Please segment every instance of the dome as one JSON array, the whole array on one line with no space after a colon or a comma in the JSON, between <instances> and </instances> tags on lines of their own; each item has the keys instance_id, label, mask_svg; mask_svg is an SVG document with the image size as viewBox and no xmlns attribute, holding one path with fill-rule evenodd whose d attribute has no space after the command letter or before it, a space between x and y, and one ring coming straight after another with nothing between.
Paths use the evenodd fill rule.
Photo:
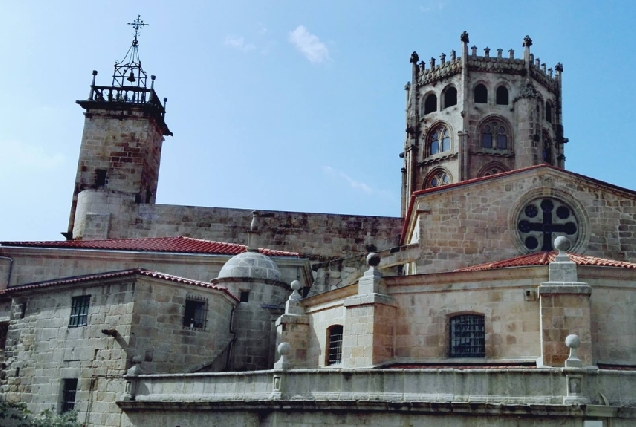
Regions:
<instances>
[{"instance_id":1,"label":"dome","mask_svg":"<svg viewBox=\"0 0 636 427\"><path fill-rule=\"evenodd\" d=\"M268 279L270 280L281 281L281 274L276 264L268 257L260 253L247 251L234 256L227 261L222 268L217 279L228 278Z\"/></svg>"}]
</instances>

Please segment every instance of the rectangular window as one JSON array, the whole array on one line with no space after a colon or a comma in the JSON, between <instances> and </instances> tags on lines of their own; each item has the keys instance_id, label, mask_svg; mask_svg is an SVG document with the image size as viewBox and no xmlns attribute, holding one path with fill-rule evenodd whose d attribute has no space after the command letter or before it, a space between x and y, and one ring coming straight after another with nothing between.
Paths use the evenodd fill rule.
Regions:
<instances>
[{"instance_id":1,"label":"rectangular window","mask_svg":"<svg viewBox=\"0 0 636 427\"><path fill-rule=\"evenodd\" d=\"M485 357L485 324L483 315L477 315L469 314L455 316L450 319L450 357Z\"/></svg>"},{"instance_id":2,"label":"rectangular window","mask_svg":"<svg viewBox=\"0 0 636 427\"><path fill-rule=\"evenodd\" d=\"M9 323L7 322L3 322L1 323L0 324L0 350L4 350L6 346L6 342L8 333Z\"/></svg>"},{"instance_id":3,"label":"rectangular window","mask_svg":"<svg viewBox=\"0 0 636 427\"><path fill-rule=\"evenodd\" d=\"M343 326L339 325L332 325L328 330L328 354L327 365L341 364L342 354L343 328Z\"/></svg>"},{"instance_id":4,"label":"rectangular window","mask_svg":"<svg viewBox=\"0 0 636 427\"><path fill-rule=\"evenodd\" d=\"M102 188L105 186L106 182L106 175L107 171L102 169L98 169L96 170L95 179L95 187L98 188Z\"/></svg>"},{"instance_id":5,"label":"rectangular window","mask_svg":"<svg viewBox=\"0 0 636 427\"><path fill-rule=\"evenodd\" d=\"M207 299L200 297L188 295L186 299L183 322L183 328L205 329L206 325L207 305Z\"/></svg>"},{"instance_id":6,"label":"rectangular window","mask_svg":"<svg viewBox=\"0 0 636 427\"><path fill-rule=\"evenodd\" d=\"M62 413L70 411L74 409L75 405L76 394L78 383L78 378L73 378L71 379L63 379L62 401L61 410Z\"/></svg>"},{"instance_id":7,"label":"rectangular window","mask_svg":"<svg viewBox=\"0 0 636 427\"><path fill-rule=\"evenodd\" d=\"M240 302L249 302L249 291L240 291Z\"/></svg>"},{"instance_id":8,"label":"rectangular window","mask_svg":"<svg viewBox=\"0 0 636 427\"><path fill-rule=\"evenodd\" d=\"M83 296L72 297L72 302L71 313L69 323L69 327L78 327L87 325L87 319L90 300L90 295L83 295Z\"/></svg>"}]
</instances>

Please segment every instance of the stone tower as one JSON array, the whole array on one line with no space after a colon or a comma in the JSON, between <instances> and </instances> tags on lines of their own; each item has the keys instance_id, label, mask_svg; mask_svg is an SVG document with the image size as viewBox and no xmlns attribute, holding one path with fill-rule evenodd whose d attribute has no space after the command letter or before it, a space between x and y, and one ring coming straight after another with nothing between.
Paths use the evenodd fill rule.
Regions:
<instances>
[{"instance_id":1,"label":"stone tower","mask_svg":"<svg viewBox=\"0 0 636 427\"><path fill-rule=\"evenodd\" d=\"M90 198L92 205L110 195L117 195L118 199L132 201L136 203L155 203L163 137L172 134L164 120L166 98L161 102L154 89L155 75L150 76L150 88L147 87L147 74L143 69L138 54L138 32L144 24L139 17L131 24L135 30L133 42L124 59L115 63L111 84L107 86L96 86L97 71L93 71L93 78L88 99L76 101L85 111L85 122L82 137L68 230L64 235L68 238L83 238L83 226L78 227L86 214L78 205L81 192L91 192Z\"/></svg>"},{"instance_id":2,"label":"stone tower","mask_svg":"<svg viewBox=\"0 0 636 427\"><path fill-rule=\"evenodd\" d=\"M491 55L487 46L482 57L478 55L476 46L468 47L469 37L465 31L460 38L462 46L461 58L453 51L440 55L440 63L431 57L428 66L415 52L411 55L412 79L406 86L407 96L407 119L404 152L399 155L405 159L402 174L402 215L405 215L411 193L415 191L544 163L564 168L565 164L562 118L562 63L550 69L530 52L532 41L528 35L523 40L523 58L515 58L512 48L503 57L503 49L496 49L496 55Z\"/></svg>"}]
</instances>

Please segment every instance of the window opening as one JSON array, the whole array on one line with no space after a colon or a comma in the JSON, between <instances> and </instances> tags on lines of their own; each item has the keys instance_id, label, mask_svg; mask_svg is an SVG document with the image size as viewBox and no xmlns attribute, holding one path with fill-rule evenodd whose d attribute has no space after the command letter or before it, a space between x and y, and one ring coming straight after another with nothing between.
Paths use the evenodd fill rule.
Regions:
<instances>
[{"instance_id":1,"label":"window opening","mask_svg":"<svg viewBox=\"0 0 636 427\"><path fill-rule=\"evenodd\" d=\"M488 91L486 87L482 84L479 84L475 87L474 92L474 103L487 103L488 101Z\"/></svg>"},{"instance_id":2,"label":"window opening","mask_svg":"<svg viewBox=\"0 0 636 427\"><path fill-rule=\"evenodd\" d=\"M240 299L239 297L240 302L249 302L249 291L240 291Z\"/></svg>"},{"instance_id":3,"label":"window opening","mask_svg":"<svg viewBox=\"0 0 636 427\"><path fill-rule=\"evenodd\" d=\"M449 151L451 144L450 137L450 133L448 129L444 126L440 126L432 133L430 142L429 147L429 155L434 155L440 152Z\"/></svg>"},{"instance_id":4,"label":"window opening","mask_svg":"<svg viewBox=\"0 0 636 427\"><path fill-rule=\"evenodd\" d=\"M554 238L559 235L566 235L573 242L577 241L578 231L577 220L572 209L568 206L556 199L548 198L539 198L527 204L520 214L517 227L522 241L527 249L531 251L552 251Z\"/></svg>"},{"instance_id":5,"label":"window opening","mask_svg":"<svg viewBox=\"0 0 636 427\"><path fill-rule=\"evenodd\" d=\"M183 328L204 329L206 325L207 303L207 299L200 297L187 294L186 299L183 322Z\"/></svg>"},{"instance_id":6,"label":"window opening","mask_svg":"<svg viewBox=\"0 0 636 427\"><path fill-rule=\"evenodd\" d=\"M79 327L87 325L87 320L88 312L90 301L90 295L83 295L83 296L72 297L72 302L71 313L69 323L69 327Z\"/></svg>"},{"instance_id":7,"label":"window opening","mask_svg":"<svg viewBox=\"0 0 636 427\"><path fill-rule=\"evenodd\" d=\"M106 182L106 173L107 171L103 169L97 169L95 172L95 188L102 188L105 186Z\"/></svg>"},{"instance_id":8,"label":"window opening","mask_svg":"<svg viewBox=\"0 0 636 427\"><path fill-rule=\"evenodd\" d=\"M468 314L455 316L450 319L450 357L485 357L485 324L483 315Z\"/></svg>"},{"instance_id":9,"label":"window opening","mask_svg":"<svg viewBox=\"0 0 636 427\"><path fill-rule=\"evenodd\" d=\"M550 123L552 123L552 107L550 103L548 102L547 101L545 110L546 112L546 121Z\"/></svg>"},{"instance_id":10,"label":"window opening","mask_svg":"<svg viewBox=\"0 0 636 427\"><path fill-rule=\"evenodd\" d=\"M447 108L453 106L457 104L457 92L456 88L451 86L447 88L444 94L444 108Z\"/></svg>"},{"instance_id":11,"label":"window opening","mask_svg":"<svg viewBox=\"0 0 636 427\"><path fill-rule=\"evenodd\" d=\"M328 354L327 365L341 364L342 354L343 327L344 326L339 325L333 325L328 330Z\"/></svg>"},{"instance_id":12,"label":"window opening","mask_svg":"<svg viewBox=\"0 0 636 427\"><path fill-rule=\"evenodd\" d=\"M499 105L508 105L508 91L506 87L504 86L500 86L497 88L496 97L496 103Z\"/></svg>"},{"instance_id":13,"label":"window opening","mask_svg":"<svg viewBox=\"0 0 636 427\"><path fill-rule=\"evenodd\" d=\"M433 112L437 111L437 99L435 94L430 94L425 98L424 113L425 115L431 112Z\"/></svg>"},{"instance_id":14,"label":"window opening","mask_svg":"<svg viewBox=\"0 0 636 427\"><path fill-rule=\"evenodd\" d=\"M508 149L508 139L506 127L500 121L494 120L495 121L490 121L483 125L481 133L481 143L483 148L492 149L504 150Z\"/></svg>"},{"instance_id":15,"label":"window opening","mask_svg":"<svg viewBox=\"0 0 636 427\"><path fill-rule=\"evenodd\" d=\"M4 350L6 347L6 342L8 333L9 323L7 322L2 322L4 323L0 323L0 350Z\"/></svg>"},{"instance_id":16,"label":"window opening","mask_svg":"<svg viewBox=\"0 0 636 427\"><path fill-rule=\"evenodd\" d=\"M78 378L73 378L71 379L63 379L62 405L62 409L61 412L64 413L73 410L75 406L76 395L78 383Z\"/></svg>"},{"instance_id":17,"label":"window opening","mask_svg":"<svg viewBox=\"0 0 636 427\"><path fill-rule=\"evenodd\" d=\"M426 183L425 188L431 188L446 185L451 183L451 179L449 174L443 169L440 169L433 172L429 177Z\"/></svg>"}]
</instances>

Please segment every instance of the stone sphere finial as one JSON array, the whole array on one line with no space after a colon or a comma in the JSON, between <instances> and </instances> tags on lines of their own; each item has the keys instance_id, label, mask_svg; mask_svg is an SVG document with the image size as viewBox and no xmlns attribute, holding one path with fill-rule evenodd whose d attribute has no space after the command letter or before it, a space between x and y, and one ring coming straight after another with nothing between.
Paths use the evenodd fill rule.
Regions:
<instances>
[{"instance_id":1,"label":"stone sphere finial","mask_svg":"<svg viewBox=\"0 0 636 427\"><path fill-rule=\"evenodd\" d=\"M281 342L278 347L278 351L281 356L283 357L289 355L291 351L291 347L289 343L285 342Z\"/></svg>"},{"instance_id":2,"label":"stone sphere finial","mask_svg":"<svg viewBox=\"0 0 636 427\"><path fill-rule=\"evenodd\" d=\"M565 236L559 236L555 238L554 242L554 246L560 253L565 252L569 249L570 249L571 244L569 239Z\"/></svg>"},{"instance_id":3,"label":"stone sphere finial","mask_svg":"<svg viewBox=\"0 0 636 427\"><path fill-rule=\"evenodd\" d=\"M292 290L297 292L301 287L301 285L299 281L298 280L294 280L293 282L292 280L290 287L291 285Z\"/></svg>"},{"instance_id":4,"label":"stone sphere finial","mask_svg":"<svg viewBox=\"0 0 636 427\"><path fill-rule=\"evenodd\" d=\"M380 264L381 258L379 254L374 252L372 252L367 255L367 264L371 267L376 267Z\"/></svg>"},{"instance_id":5,"label":"stone sphere finial","mask_svg":"<svg viewBox=\"0 0 636 427\"><path fill-rule=\"evenodd\" d=\"M581 342L581 340L579 336L575 334L571 334L566 337L565 343L567 347L572 349L576 349L580 346Z\"/></svg>"}]
</instances>

